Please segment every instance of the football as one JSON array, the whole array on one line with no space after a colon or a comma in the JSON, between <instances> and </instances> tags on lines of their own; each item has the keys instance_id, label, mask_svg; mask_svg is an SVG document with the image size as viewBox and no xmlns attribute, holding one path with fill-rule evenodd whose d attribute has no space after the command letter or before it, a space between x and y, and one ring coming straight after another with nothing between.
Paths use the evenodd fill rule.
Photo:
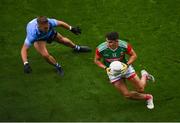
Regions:
<instances>
[{"instance_id":1,"label":"football","mask_svg":"<svg viewBox=\"0 0 180 123\"><path fill-rule=\"evenodd\" d=\"M119 61L115 61L111 62L111 63L109 67L111 69L111 73L116 76L116 75L123 74L122 71L122 69L127 69L127 65Z\"/></svg>"}]
</instances>

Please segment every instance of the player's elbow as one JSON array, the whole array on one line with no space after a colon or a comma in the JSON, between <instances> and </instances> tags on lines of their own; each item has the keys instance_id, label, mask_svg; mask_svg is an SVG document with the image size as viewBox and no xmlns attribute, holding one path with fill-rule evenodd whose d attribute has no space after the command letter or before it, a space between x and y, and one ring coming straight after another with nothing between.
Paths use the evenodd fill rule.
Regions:
<instances>
[{"instance_id":1,"label":"player's elbow","mask_svg":"<svg viewBox=\"0 0 180 123\"><path fill-rule=\"evenodd\" d=\"M135 53L134 55L134 59L137 59L137 55Z\"/></svg>"},{"instance_id":2,"label":"player's elbow","mask_svg":"<svg viewBox=\"0 0 180 123\"><path fill-rule=\"evenodd\" d=\"M99 60L95 58L94 61L95 64L98 65L100 64L100 61Z\"/></svg>"},{"instance_id":3,"label":"player's elbow","mask_svg":"<svg viewBox=\"0 0 180 123\"><path fill-rule=\"evenodd\" d=\"M135 60L137 59L137 55L138 54L134 53L130 56Z\"/></svg>"},{"instance_id":4,"label":"player's elbow","mask_svg":"<svg viewBox=\"0 0 180 123\"><path fill-rule=\"evenodd\" d=\"M94 62L96 65L97 63L97 59L95 57Z\"/></svg>"},{"instance_id":5,"label":"player's elbow","mask_svg":"<svg viewBox=\"0 0 180 123\"><path fill-rule=\"evenodd\" d=\"M129 93L124 93L123 95L126 99L130 99L131 98L131 94Z\"/></svg>"}]
</instances>

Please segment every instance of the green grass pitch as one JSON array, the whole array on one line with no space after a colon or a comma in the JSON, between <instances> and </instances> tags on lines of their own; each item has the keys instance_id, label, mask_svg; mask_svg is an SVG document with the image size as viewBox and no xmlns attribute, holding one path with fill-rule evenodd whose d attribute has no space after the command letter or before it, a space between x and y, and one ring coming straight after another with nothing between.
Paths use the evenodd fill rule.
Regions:
<instances>
[{"instance_id":1,"label":"green grass pitch","mask_svg":"<svg viewBox=\"0 0 180 123\"><path fill-rule=\"evenodd\" d=\"M0 0L0 92L0 121L180 121L180 37L180 0ZM137 72L144 68L153 74L156 78L157 83L147 86L146 91L154 95L155 110L149 110L146 107L145 102L141 101L133 101L124 99L112 85L108 81L105 71L97 67L93 62L94 52L97 45L105 41L104 35L111 31L118 31L121 39L128 39L133 46L138 56L138 58L134 65ZM33 74L25 75L23 72L23 66L20 55L20 50L25 38L25 30L27 22L39 15L43 15L62 20L74 26L80 26L83 30L82 35L77 36L66 30L58 28L57 30L63 35L66 36L78 44L88 45L93 48L93 52L79 54L73 53L71 49L55 43L47 46L51 54L53 54L62 65L65 71L65 75L63 78L58 76L54 71L53 67L47 64L35 50L32 46L30 50L29 55L29 61L33 70Z\"/></svg>"}]
</instances>

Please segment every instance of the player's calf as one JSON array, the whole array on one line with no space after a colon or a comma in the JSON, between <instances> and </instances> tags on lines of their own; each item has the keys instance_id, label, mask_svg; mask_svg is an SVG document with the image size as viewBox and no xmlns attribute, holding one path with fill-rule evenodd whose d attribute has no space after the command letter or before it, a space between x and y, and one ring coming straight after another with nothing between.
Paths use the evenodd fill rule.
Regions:
<instances>
[{"instance_id":1,"label":"player's calf","mask_svg":"<svg viewBox=\"0 0 180 123\"><path fill-rule=\"evenodd\" d=\"M144 93L144 88L139 88L138 87L137 92L142 93Z\"/></svg>"},{"instance_id":2,"label":"player's calf","mask_svg":"<svg viewBox=\"0 0 180 123\"><path fill-rule=\"evenodd\" d=\"M91 52L91 48L87 46L82 46L76 45L74 49L75 52Z\"/></svg>"},{"instance_id":3,"label":"player's calf","mask_svg":"<svg viewBox=\"0 0 180 123\"><path fill-rule=\"evenodd\" d=\"M143 85L139 84L138 87L136 87L137 92L142 93L144 93L144 89L145 87Z\"/></svg>"}]
</instances>

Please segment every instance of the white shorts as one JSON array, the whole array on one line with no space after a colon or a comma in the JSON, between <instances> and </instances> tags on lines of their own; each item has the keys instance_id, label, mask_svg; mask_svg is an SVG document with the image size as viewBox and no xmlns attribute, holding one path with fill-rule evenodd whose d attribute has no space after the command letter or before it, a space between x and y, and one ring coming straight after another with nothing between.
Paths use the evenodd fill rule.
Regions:
<instances>
[{"instance_id":1,"label":"white shorts","mask_svg":"<svg viewBox=\"0 0 180 123\"><path fill-rule=\"evenodd\" d=\"M109 78L111 83L113 83L123 78L129 79L133 78L136 74L134 68L133 69L132 65L130 65L127 70L125 74L119 74L115 76L110 74L107 74Z\"/></svg>"}]
</instances>

